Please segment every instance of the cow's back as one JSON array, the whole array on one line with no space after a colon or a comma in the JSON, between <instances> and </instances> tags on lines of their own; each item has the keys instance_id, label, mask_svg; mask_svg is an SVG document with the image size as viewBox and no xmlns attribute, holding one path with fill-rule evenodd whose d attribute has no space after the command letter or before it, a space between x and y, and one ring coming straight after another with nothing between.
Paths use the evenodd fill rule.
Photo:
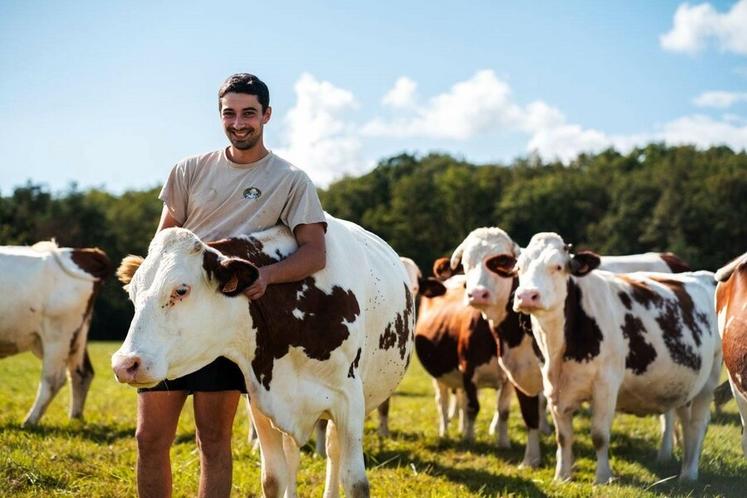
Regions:
<instances>
[{"instance_id":1,"label":"cow's back","mask_svg":"<svg viewBox=\"0 0 747 498\"><path fill-rule=\"evenodd\" d=\"M716 310L718 314L719 331L722 339L724 362L728 371L734 387L743 397L747 395L747 254L742 256L726 267L716 272L719 282L716 293Z\"/></svg>"},{"instance_id":2,"label":"cow's back","mask_svg":"<svg viewBox=\"0 0 747 498\"><path fill-rule=\"evenodd\" d=\"M69 316L72 322L82 320L89 305L89 299L93 291L94 278L75 267L70 258L70 250L65 250L54 247L27 247L5 246L0 248L0 293L3 297L0 301L0 342L5 344L2 349L7 351L5 355L30 349L37 339L45 340L54 339L43 335L63 333L56 328L44 328L42 321L63 321ZM56 257L53 251L57 251Z\"/></svg>"}]
</instances>

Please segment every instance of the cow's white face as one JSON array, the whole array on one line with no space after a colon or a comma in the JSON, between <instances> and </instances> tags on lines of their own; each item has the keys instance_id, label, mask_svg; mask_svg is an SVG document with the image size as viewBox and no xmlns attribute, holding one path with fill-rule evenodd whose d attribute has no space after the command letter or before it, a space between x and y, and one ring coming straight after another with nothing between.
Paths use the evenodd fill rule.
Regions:
<instances>
[{"instance_id":1,"label":"cow's white face","mask_svg":"<svg viewBox=\"0 0 747 498\"><path fill-rule=\"evenodd\" d=\"M532 237L529 244L522 252L517 261L516 269L519 279L519 286L516 290L513 305L515 311L534 314L561 309L564 305L567 293L568 278L572 275L580 277L587 274L599 265L599 257L592 253L586 252L572 254L570 246L566 244L560 236L554 233L538 233Z\"/></svg>"},{"instance_id":2,"label":"cow's white face","mask_svg":"<svg viewBox=\"0 0 747 498\"><path fill-rule=\"evenodd\" d=\"M248 308L246 298L226 299L227 295L236 297L256 276L256 268L246 261L233 258L226 258L204 244L190 231L182 229L170 229L159 232L150 245L148 253L126 287L136 311L123 346L112 356L112 366L119 381L138 386L151 386L165 379L174 379L192 372L206 365L222 354L236 329L235 310L236 305Z\"/></svg>"},{"instance_id":3,"label":"cow's white face","mask_svg":"<svg viewBox=\"0 0 747 498\"><path fill-rule=\"evenodd\" d=\"M513 268L520 249L504 231L498 228L479 228L470 233L455 251L452 256L451 263L452 268L456 268L461 263L465 273L465 298L468 304L482 310L491 320L500 321L505 317L507 303L511 293L513 280Z\"/></svg>"}]
</instances>

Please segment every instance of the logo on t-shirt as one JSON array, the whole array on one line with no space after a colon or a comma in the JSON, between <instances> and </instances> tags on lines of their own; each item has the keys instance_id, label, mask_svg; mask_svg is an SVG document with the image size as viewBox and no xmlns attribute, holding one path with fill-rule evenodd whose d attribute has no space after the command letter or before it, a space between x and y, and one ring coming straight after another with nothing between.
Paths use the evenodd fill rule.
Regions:
<instances>
[{"instance_id":1,"label":"logo on t-shirt","mask_svg":"<svg viewBox=\"0 0 747 498\"><path fill-rule=\"evenodd\" d=\"M253 200L259 198L262 194L260 190L258 188L254 187L248 187L250 188L246 188L243 192L243 198Z\"/></svg>"}]
</instances>

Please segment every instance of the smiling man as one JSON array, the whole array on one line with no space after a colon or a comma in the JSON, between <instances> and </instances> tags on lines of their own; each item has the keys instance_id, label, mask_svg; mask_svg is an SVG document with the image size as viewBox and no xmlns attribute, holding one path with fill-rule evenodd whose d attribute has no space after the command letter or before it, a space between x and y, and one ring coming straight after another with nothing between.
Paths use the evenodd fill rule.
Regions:
<instances>
[{"instance_id":1,"label":"smiling man","mask_svg":"<svg viewBox=\"0 0 747 498\"><path fill-rule=\"evenodd\" d=\"M220 150L182 160L175 165L159 196L164 205L158 230L176 226L188 228L204 241L254 233L280 224L288 225L298 242L298 250L282 261L260 268L257 280L244 292L249 299L260 299L269 284L298 281L323 268L326 262L324 234L326 229L325 219L315 187L306 173L269 151L263 143L263 127L270 121L269 91L266 85L253 74L239 73L228 78L219 90L219 108L222 124L231 145ZM235 364L222 357L204 368L180 378L166 381L152 388L139 390L136 440L138 444L137 478L139 496L170 497L172 484L169 451L175 436L178 419L187 396L193 394L196 434L201 466L199 497L229 497L232 479L231 438L232 426L240 394L246 392L243 375Z\"/></svg>"}]
</instances>

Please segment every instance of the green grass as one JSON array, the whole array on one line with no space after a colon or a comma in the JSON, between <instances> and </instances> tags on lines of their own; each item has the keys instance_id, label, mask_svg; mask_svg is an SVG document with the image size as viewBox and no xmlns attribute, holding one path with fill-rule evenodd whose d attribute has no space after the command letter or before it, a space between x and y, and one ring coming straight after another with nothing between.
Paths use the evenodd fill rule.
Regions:
<instances>
[{"instance_id":1,"label":"green grass","mask_svg":"<svg viewBox=\"0 0 747 498\"><path fill-rule=\"evenodd\" d=\"M711 421L700 466L700 479L696 485L679 485L676 480L656 483L678 473L679 464L656 465L655 458L658 441L658 422L654 417L640 418L618 415L613 426L611 464L617 480L611 485L593 487L594 459L587 412L576 415L576 468L573 483L559 484L552 483L555 445L552 435L543 437L543 466L537 470L518 469L526 437L515 402L510 421L511 450L497 450L487 430L495 397L491 390L481 392L482 410L478 419L475 444L460 443L454 422L449 439L440 440L437 435L436 413L430 380L415 360L394 398L390 413L391 439L379 440L376 434L376 414L367 419L365 439L366 461L373 496L461 497L470 496L593 496L616 497L661 496L747 496L747 462L741 453L739 420L733 399L725 407L723 415ZM64 387L49 408L37 429L21 429L20 423L33 401L40 371L40 362L28 353L0 360L0 495L9 496L134 496L136 447L134 438L136 390L116 383L109 368L109 356L119 345L112 343L92 343L89 348L97 374L88 397L85 423L67 420L68 388ZM200 466L195 448L193 418L189 401L182 415L172 453L175 496L195 496ZM245 408L240 406L234 429L234 496L260 496L259 459L246 442L248 427ZM321 496L324 480L324 461L304 448L298 479L300 496Z\"/></svg>"}]
</instances>

